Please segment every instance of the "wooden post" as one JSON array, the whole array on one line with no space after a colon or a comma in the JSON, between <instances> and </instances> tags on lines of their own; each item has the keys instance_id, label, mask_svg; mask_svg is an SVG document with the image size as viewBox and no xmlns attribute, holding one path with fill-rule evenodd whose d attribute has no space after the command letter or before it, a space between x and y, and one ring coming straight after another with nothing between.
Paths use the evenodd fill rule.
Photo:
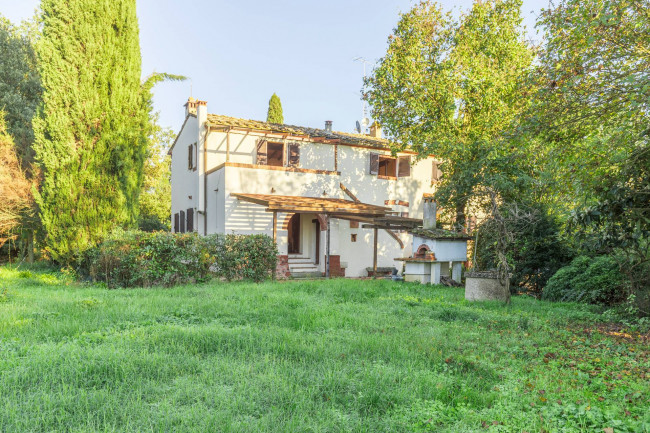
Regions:
<instances>
[{"instance_id":1,"label":"wooden post","mask_svg":"<svg viewBox=\"0 0 650 433\"><path fill-rule=\"evenodd\" d=\"M273 240L277 247L277 211L274 211L273 214L273 229L272 227Z\"/></svg>"},{"instance_id":2,"label":"wooden post","mask_svg":"<svg viewBox=\"0 0 650 433\"><path fill-rule=\"evenodd\" d=\"M329 214L326 214L327 221L326 242L326 278L329 279L330 277L330 218Z\"/></svg>"},{"instance_id":3,"label":"wooden post","mask_svg":"<svg viewBox=\"0 0 650 433\"><path fill-rule=\"evenodd\" d=\"M229 128L226 133L226 162L229 162L230 158L230 128Z\"/></svg>"},{"instance_id":4,"label":"wooden post","mask_svg":"<svg viewBox=\"0 0 650 433\"><path fill-rule=\"evenodd\" d=\"M373 278L377 278L377 267L378 245L378 229L376 226L373 230L374 237L373 256Z\"/></svg>"}]
</instances>

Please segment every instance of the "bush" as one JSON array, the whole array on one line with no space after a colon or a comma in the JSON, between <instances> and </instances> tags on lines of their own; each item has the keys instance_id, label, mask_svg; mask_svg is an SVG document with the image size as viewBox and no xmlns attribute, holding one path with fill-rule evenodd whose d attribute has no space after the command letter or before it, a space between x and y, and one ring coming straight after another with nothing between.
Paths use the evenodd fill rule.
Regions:
<instances>
[{"instance_id":1,"label":"bush","mask_svg":"<svg viewBox=\"0 0 650 433\"><path fill-rule=\"evenodd\" d=\"M550 278L543 292L543 299L553 301L579 302L595 304L610 305L616 304L625 300L628 294L627 285L624 278L620 272L618 263L611 256L602 256L594 258L579 256L573 260L571 264L560 269Z\"/></svg>"},{"instance_id":2,"label":"bush","mask_svg":"<svg viewBox=\"0 0 650 433\"><path fill-rule=\"evenodd\" d=\"M156 285L170 286L178 284L207 281L214 276L230 279L248 279L260 282L273 274L276 264L277 251L272 239L265 235L212 235L203 237L194 233L186 234L178 234L166 232L116 231L106 238L102 243L86 252L80 265L80 274L96 281L104 281L109 288L120 287L146 287Z\"/></svg>"}]
</instances>

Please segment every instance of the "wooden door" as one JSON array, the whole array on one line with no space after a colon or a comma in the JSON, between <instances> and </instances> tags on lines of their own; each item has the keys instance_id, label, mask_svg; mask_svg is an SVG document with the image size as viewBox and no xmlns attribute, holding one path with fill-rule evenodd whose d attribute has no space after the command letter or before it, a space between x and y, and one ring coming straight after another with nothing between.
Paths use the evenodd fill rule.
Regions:
<instances>
[{"instance_id":1,"label":"wooden door","mask_svg":"<svg viewBox=\"0 0 650 433\"><path fill-rule=\"evenodd\" d=\"M300 214L294 214L291 218L288 225L288 254L300 254Z\"/></svg>"}]
</instances>

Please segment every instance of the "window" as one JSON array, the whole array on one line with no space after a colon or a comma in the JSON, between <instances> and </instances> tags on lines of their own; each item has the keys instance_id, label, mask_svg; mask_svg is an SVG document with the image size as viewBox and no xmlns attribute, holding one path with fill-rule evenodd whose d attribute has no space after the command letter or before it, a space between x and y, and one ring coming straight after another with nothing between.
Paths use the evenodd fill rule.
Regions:
<instances>
[{"instance_id":1,"label":"window","mask_svg":"<svg viewBox=\"0 0 650 433\"><path fill-rule=\"evenodd\" d=\"M188 146L188 169L191 170L196 170L197 168L197 143L195 143Z\"/></svg>"},{"instance_id":2,"label":"window","mask_svg":"<svg viewBox=\"0 0 650 433\"><path fill-rule=\"evenodd\" d=\"M280 167L284 166L284 145L285 144L281 143L267 142L267 165L272 166L276 166Z\"/></svg>"},{"instance_id":3,"label":"window","mask_svg":"<svg viewBox=\"0 0 650 433\"><path fill-rule=\"evenodd\" d=\"M370 153L369 158L369 173L373 175L392 177L409 177L411 172L410 160L410 156L401 156L396 158L391 156L378 154L379 153Z\"/></svg>"},{"instance_id":4,"label":"window","mask_svg":"<svg viewBox=\"0 0 650 433\"><path fill-rule=\"evenodd\" d=\"M379 158L378 175L385 176L389 176L396 177L396 159L394 158L380 155Z\"/></svg>"},{"instance_id":5,"label":"window","mask_svg":"<svg viewBox=\"0 0 650 433\"><path fill-rule=\"evenodd\" d=\"M357 242L357 234L351 234L351 242Z\"/></svg>"},{"instance_id":6,"label":"window","mask_svg":"<svg viewBox=\"0 0 650 433\"><path fill-rule=\"evenodd\" d=\"M266 140L261 140L257 142L256 157L256 164L280 167L299 167L300 163L300 148L298 143L290 143L285 146L285 143L279 142L269 142Z\"/></svg>"},{"instance_id":7,"label":"window","mask_svg":"<svg viewBox=\"0 0 650 433\"><path fill-rule=\"evenodd\" d=\"M188 208L186 214L187 221L186 224L186 228L187 232L193 232L194 230L193 224L194 222L194 212L193 208Z\"/></svg>"}]
</instances>

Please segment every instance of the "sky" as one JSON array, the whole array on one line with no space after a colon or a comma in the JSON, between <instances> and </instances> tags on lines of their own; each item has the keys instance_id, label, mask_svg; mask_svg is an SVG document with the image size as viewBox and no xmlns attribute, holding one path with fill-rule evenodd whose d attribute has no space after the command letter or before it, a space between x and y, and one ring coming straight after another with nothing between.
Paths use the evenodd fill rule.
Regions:
<instances>
[{"instance_id":1,"label":"sky","mask_svg":"<svg viewBox=\"0 0 650 433\"><path fill-rule=\"evenodd\" d=\"M184 104L189 96L207 101L208 112L249 119L266 120L269 99L275 91L282 101L285 124L323 128L325 120L333 120L333 130L352 132L356 121L362 118L362 103L360 96L364 72L363 63L354 59L360 57L367 60L367 73L386 51L387 39L399 18L399 13L408 11L416 3L411 0L333 0L324 2L311 0L230 0L137 0L141 45L143 78L153 72L162 72L184 75L190 79L184 82L168 82L157 85L154 90L154 109L160 112L160 123L178 132L184 119ZM15 23L33 16L40 0L0 0L0 13ZM541 9L548 6L548 0L523 0L522 14L530 39L539 40L534 27L536 17ZM472 0L453 1L441 0L446 9L465 10L471 6Z\"/></svg>"}]
</instances>

